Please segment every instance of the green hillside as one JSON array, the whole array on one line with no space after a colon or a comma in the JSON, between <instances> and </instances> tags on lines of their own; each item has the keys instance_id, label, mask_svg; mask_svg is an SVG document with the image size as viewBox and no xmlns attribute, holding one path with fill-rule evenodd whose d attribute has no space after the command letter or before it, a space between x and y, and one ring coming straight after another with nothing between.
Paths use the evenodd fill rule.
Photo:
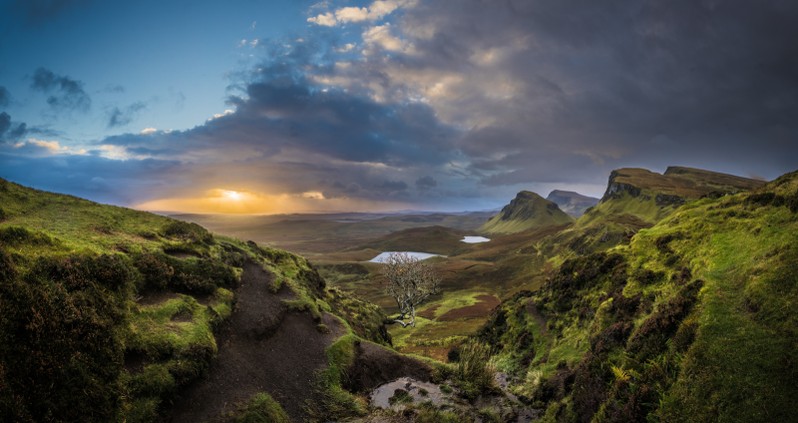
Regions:
<instances>
[{"instance_id":1,"label":"green hillside","mask_svg":"<svg viewBox=\"0 0 798 423\"><path fill-rule=\"evenodd\" d=\"M587 210L585 214L579 218L571 228L550 239L544 250L552 251L563 258L600 251L626 242L641 229L650 227L672 213L686 203L706 197L716 198L761 187L766 182L716 172L682 167L669 167L664 174L637 168L625 168L614 170L610 175L605 193L597 205Z\"/></svg>"},{"instance_id":2,"label":"green hillside","mask_svg":"<svg viewBox=\"0 0 798 423\"><path fill-rule=\"evenodd\" d=\"M798 294L798 174L792 173L754 191L687 203L648 229L641 229L627 245L566 260L538 292L522 292L502 304L478 336L485 342L498 346L497 365L515 377L512 390L546 411L543 421L735 421L744 422L788 421L794 417L798 370L798 315L794 310ZM608 188L608 194L628 199L632 195ZM625 183L620 174L613 179L620 185Z\"/></svg>"},{"instance_id":3,"label":"green hillside","mask_svg":"<svg viewBox=\"0 0 798 423\"><path fill-rule=\"evenodd\" d=\"M162 420L188 387L214 373L211 364L220 352L218 342L235 310L246 318L245 303L237 294L243 285L255 296L244 300L261 302L252 322L244 320L230 325L251 324L253 333L227 334L228 343L247 342L253 346L279 332L284 321L305 329L286 338L284 356L291 356L293 340L313 340L319 349L316 358L327 364L325 349L338 336L346 346L359 339L388 342L382 323L385 317L381 310L334 289L329 289L309 262L292 254L210 234L200 226L150 214L26 188L0 179L0 311L0 421L30 422L53 421L112 421L145 422ZM330 370L313 387L305 380L286 378L272 391L283 403L276 403L267 392L237 390L246 397L226 397L225 389L219 388L217 401L231 419L239 408L273 416L284 416L281 405L297 420L304 420L304 401L312 401L316 415L334 415L329 409L358 407L355 398L341 390L337 374ZM312 377L316 370L308 362L282 362L281 366L293 366ZM259 363L264 374L269 375L271 363ZM279 396L290 388L297 391L290 397ZM269 318L261 328L257 319Z\"/></svg>"},{"instance_id":4,"label":"green hillside","mask_svg":"<svg viewBox=\"0 0 798 423\"><path fill-rule=\"evenodd\" d=\"M563 212L556 204L543 198L535 193L527 191L521 191L509 204L502 209L500 213L494 216L478 230L486 234L507 234L525 231L530 229L562 225L573 221L572 217Z\"/></svg>"}]
</instances>

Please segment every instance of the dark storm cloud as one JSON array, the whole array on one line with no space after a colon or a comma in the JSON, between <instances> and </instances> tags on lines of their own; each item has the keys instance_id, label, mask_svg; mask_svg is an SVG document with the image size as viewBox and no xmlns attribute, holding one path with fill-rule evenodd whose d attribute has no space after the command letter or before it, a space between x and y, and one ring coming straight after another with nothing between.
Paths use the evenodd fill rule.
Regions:
<instances>
[{"instance_id":1,"label":"dark storm cloud","mask_svg":"<svg viewBox=\"0 0 798 423\"><path fill-rule=\"evenodd\" d=\"M102 143L124 147L128 153L143 157L172 158L183 161L190 168L184 176L206 180L213 178L242 183L258 179L280 192L297 193L322 190L326 198L349 197L404 200L412 195L407 182L415 180L428 169L444 165L450 160L458 131L438 121L433 110L422 102L379 102L367 96L320 84L307 73L308 67L326 66L312 59L314 49L300 43L276 54L239 82L233 89L238 91L229 100L235 111L219 115L190 130L121 135L106 138Z\"/></svg>"},{"instance_id":2,"label":"dark storm cloud","mask_svg":"<svg viewBox=\"0 0 798 423\"><path fill-rule=\"evenodd\" d=\"M433 111L426 105L418 103L398 104L379 104L366 98L354 96L338 90L322 91L318 88L304 84L271 81L267 83L254 83L247 88L248 100L235 99L239 109L237 115L224 120L252 126L236 128L240 130L253 129L255 135L265 130L279 135L283 142L296 147L324 153L339 159L357 161L378 161L393 164L404 164L414 162L441 161L442 150L451 140L452 131L436 121Z\"/></svg>"},{"instance_id":3,"label":"dark storm cloud","mask_svg":"<svg viewBox=\"0 0 798 423\"><path fill-rule=\"evenodd\" d=\"M418 189L422 190L426 190L431 189L437 186L437 181L431 176L427 175L416 180L415 184Z\"/></svg>"},{"instance_id":4,"label":"dark storm cloud","mask_svg":"<svg viewBox=\"0 0 798 423\"><path fill-rule=\"evenodd\" d=\"M616 0L605 2L579 1L521 1L487 2L476 0L454 2L432 0L405 11L404 19L391 30L410 47L407 53L392 50L352 71L351 75L376 75L352 84L364 87L375 81L389 95L401 95L456 76L460 81L451 84L451 96L429 97L434 109L449 122L464 122L473 129L459 145L472 161L471 171L489 185L605 178L610 168L628 165L663 167L669 164L682 163L745 174L753 171L771 177L798 167L798 43L798 3L781 1L650 1ZM669 138L669 145L657 142Z\"/></svg>"},{"instance_id":5,"label":"dark storm cloud","mask_svg":"<svg viewBox=\"0 0 798 423\"><path fill-rule=\"evenodd\" d=\"M15 142L25 136L28 131L27 127L25 123L13 123L9 114L5 112L0 112L0 144L8 142Z\"/></svg>"},{"instance_id":6,"label":"dark storm cloud","mask_svg":"<svg viewBox=\"0 0 798 423\"><path fill-rule=\"evenodd\" d=\"M0 85L0 107L6 107L9 105L10 101L10 94L8 90L4 87Z\"/></svg>"},{"instance_id":7,"label":"dark storm cloud","mask_svg":"<svg viewBox=\"0 0 798 423\"><path fill-rule=\"evenodd\" d=\"M84 91L82 82L70 78L66 76L60 76L45 68L38 68L33 75L32 88L48 94L47 102L53 109L70 111L75 110L86 112L90 108L91 104L90 96Z\"/></svg>"},{"instance_id":8,"label":"dark storm cloud","mask_svg":"<svg viewBox=\"0 0 798 423\"><path fill-rule=\"evenodd\" d=\"M136 102L124 108L114 107L108 111L108 127L113 127L124 126L132 122L140 111L144 110L148 106L143 102Z\"/></svg>"}]
</instances>

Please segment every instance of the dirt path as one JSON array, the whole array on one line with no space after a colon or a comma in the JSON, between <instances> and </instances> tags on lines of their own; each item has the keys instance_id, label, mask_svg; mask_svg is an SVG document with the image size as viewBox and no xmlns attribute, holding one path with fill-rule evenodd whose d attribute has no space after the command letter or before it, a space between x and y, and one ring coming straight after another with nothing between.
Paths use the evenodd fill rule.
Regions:
<instances>
[{"instance_id":1,"label":"dirt path","mask_svg":"<svg viewBox=\"0 0 798 423\"><path fill-rule=\"evenodd\" d=\"M218 356L211 368L208 377L186 388L175 401L167 422L177 423L226 421L223 416L235 410L238 403L245 401L258 392L267 392L282 405L294 421L304 421L306 417L303 408L305 401L314 399L311 387L316 370L326 365L325 348L344 330L336 319L327 314L322 321L331 329L329 334L320 334L310 314L289 312L281 300L294 296L284 287L277 295L270 291L272 275L257 265L250 263L245 266L241 284L236 293L237 302L233 314L223 327L217 339L219 347Z\"/></svg>"}]
</instances>

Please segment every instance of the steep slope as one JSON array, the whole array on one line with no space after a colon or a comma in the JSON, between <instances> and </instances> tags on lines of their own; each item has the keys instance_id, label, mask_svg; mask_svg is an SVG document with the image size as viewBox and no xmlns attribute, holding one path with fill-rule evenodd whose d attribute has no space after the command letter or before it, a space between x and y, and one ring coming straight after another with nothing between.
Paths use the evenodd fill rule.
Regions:
<instances>
[{"instance_id":1,"label":"steep slope","mask_svg":"<svg viewBox=\"0 0 798 423\"><path fill-rule=\"evenodd\" d=\"M686 201L698 199L707 196L720 196L749 190L763 186L766 182L711 171L681 167L669 167L663 175L643 169L625 168L613 171L609 178L608 187L594 214L613 212L617 213L624 212L649 223L656 221Z\"/></svg>"},{"instance_id":2,"label":"steep slope","mask_svg":"<svg viewBox=\"0 0 798 423\"><path fill-rule=\"evenodd\" d=\"M73 197L37 191L0 179L0 319L0 421L117 421L140 422L159 421L170 408L175 421L223 417L229 420L244 409L306 421L305 402L319 404L322 415L327 404L357 404L352 395L338 394L333 402L325 401L339 386L318 380L330 361L328 350L341 336L350 342L362 338L384 343L389 342L383 325L384 314L377 308L328 287L306 260L288 253L232 239L215 237L200 226L133 210L101 205ZM199 400L203 406L180 407L184 400ZM203 395L210 383L213 395Z\"/></svg>"},{"instance_id":3,"label":"steep slope","mask_svg":"<svg viewBox=\"0 0 798 423\"><path fill-rule=\"evenodd\" d=\"M549 194L546 199L557 204L561 210L575 218L582 216L587 209L596 205L599 201L599 199L592 197L582 195L573 191L553 190Z\"/></svg>"},{"instance_id":4,"label":"steep slope","mask_svg":"<svg viewBox=\"0 0 798 423\"><path fill-rule=\"evenodd\" d=\"M565 213L554 203L543 198L535 193L527 191L521 191L509 204L502 209L500 213L494 216L480 228L480 232L488 234L506 234L519 232L535 228L562 225L572 222L573 218Z\"/></svg>"},{"instance_id":5,"label":"steep slope","mask_svg":"<svg viewBox=\"0 0 798 423\"><path fill-rule=\"evenodd\" d=\"M798 353L798 314L792 306L798 298L798 172L784 176L754 191L688 203L649 229L640 229L628 245L567 260L538 292L523 292L502 304L479 336L484 342L499 346L501 368L516 376L513 390L545 408L544 421L592 421L611 422L634 421L787 421L794 418Z\"/></svg>"}]
</instances>

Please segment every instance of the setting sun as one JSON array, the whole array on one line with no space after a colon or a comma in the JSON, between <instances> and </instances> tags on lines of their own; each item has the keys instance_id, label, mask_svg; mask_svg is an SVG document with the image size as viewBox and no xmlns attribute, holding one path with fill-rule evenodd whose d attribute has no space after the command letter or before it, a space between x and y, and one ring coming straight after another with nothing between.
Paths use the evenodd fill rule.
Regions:
<instances>
[{"instance_id":1,"label":"setting sun","mask_svg":"<svg viewBox=\"0 0 798 423\"><path fill-rule=\"evenodd\" d=\"M243 198L242 193L236 191L228 190L222 190L222 193L223 197L230 200L239 201Z\"/></svg>"}]
</instances>

